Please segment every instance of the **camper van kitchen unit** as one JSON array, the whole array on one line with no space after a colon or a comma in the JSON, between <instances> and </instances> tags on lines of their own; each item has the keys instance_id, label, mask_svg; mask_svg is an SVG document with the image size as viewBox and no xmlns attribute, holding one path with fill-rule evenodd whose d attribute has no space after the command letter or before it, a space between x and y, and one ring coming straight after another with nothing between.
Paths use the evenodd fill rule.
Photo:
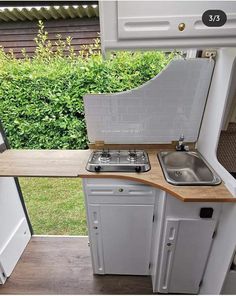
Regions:
<instances>
[{"instance_id":1,"label":"camper van kitchen unit","mask_svg":"<svg viewBox=\"0 0 236 296\"><path fill-rule=\"evenodd\" d=\"M233 173L217 158L217 151L222 132L233 126L236 122L236 1L106 1L100 0L99 11L101 34L101 47L104 57L118 50L144 51L149 50L180 51L180 56L172 61L161 73L146 83L132 90L108 94L88 94L84 96L85 116L89 142L89 150L16 150L10 149L2 127L0 162L0 284L6 283L32 236L32 232L17 177L82 177L86 208L90 248L94 275L142 275L151 277L153 292L176 294L236 294L236 230L236 180ZM230 158L233 163L236 155L232 154Z\"/></svg>"}]
</instances>

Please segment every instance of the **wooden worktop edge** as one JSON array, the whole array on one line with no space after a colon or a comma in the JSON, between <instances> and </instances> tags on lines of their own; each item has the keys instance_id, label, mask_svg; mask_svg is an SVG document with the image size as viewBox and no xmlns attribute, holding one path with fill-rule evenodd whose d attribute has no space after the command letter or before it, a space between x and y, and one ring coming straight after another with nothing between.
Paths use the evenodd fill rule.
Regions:
<instances>
[{"instance_id":1,"label":"wooden worktop edge","mask_svg":"<svg viewBox=\"0 0 236 296\"><path fill-rule=\"evenodd\" d=\"M114 179L122 179L134 181L148 185L158 189L160 189L168 193L172 196L184 202L236 202L236 198L232 197L233 198L217 198L214 200L211 198L186 198L180 195L174 191L174 185L173 187L173 191L168 188L157 183L151 182L138 177L122 175L113 175L109 173L109 176L107 173L106 176L103 172L103 175L102 175L98 173L93 173L95 174L84 175L82 174L77 176L80 178L98 178L105 179L103 178Z\"/></svg>"}]
</instances>

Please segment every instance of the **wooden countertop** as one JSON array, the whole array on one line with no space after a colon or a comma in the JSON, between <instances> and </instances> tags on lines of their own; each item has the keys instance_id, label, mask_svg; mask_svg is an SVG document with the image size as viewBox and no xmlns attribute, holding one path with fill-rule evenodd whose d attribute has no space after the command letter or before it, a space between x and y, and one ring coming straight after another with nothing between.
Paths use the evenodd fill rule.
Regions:
<instances>
[{"instance_id":1,"label":"wooden countertop","mask_svg":"<svg viewBox=\"0 0 236 296\"><path fill-rule=\"evenodd\" d=\"M175 186L167 183L162 172L157 156L158 149L145 149L148 153L151 166L151 170L144 173L107 173L95 173L89 172L85 169L90 153L93 151L89 149L87 150L7 150L0 154L0 176L48 177L70 177L93 178L113 178L128 179L150 185L165 191L185 202L236 202L236 200L227 189L223 183L217 186Z\"/></svg>"}]
</instances>

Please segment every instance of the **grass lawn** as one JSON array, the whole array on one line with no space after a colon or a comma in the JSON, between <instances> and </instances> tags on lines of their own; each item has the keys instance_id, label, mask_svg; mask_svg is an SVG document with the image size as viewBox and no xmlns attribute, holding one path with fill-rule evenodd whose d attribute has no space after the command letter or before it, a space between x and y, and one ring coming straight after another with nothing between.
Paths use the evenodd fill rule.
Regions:
<instances>
[{"instance_id":1,"label":"grass lawn","mask_svg":"<svg viewBox=\"0 0 236 296\"><path fill-rule=\"evenodd\" d=\"M35 234L68 235L87 235L86 215L82 187L82 181L78 178L19 178L20 183L24 198Z\"/></svg>"}]
</instances>

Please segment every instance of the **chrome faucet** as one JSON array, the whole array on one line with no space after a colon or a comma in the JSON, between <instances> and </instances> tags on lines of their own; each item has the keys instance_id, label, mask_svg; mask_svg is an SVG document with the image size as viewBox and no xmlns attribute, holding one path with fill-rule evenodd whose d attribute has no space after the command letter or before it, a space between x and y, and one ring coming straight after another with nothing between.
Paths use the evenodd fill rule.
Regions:
<instances>
[{"instance_id":1,"label":"chrome faucet","mask_svg":"<svg viewBox=\"0 0 236 296\"><path fill-rule=\"evenodd\" d=\"M176 151L189 151L189 146L188 146L184 143L184 139L185 139L183 134L182 134L179 139L178 144L176 146Z\"/></svg>"}]
</instances>

